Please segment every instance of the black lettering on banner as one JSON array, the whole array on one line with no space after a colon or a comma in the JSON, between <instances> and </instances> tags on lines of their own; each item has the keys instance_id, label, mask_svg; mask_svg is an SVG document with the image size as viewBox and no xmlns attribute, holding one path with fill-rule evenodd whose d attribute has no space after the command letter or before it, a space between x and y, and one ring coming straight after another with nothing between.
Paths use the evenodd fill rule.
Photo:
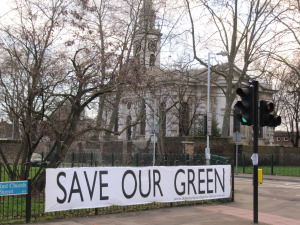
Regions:
<instances>
[{"instance_id":1,"label":"black lettering on banner","mask_svg":"<svg viewBox=\"0 0 300 225\"><path fill-rule=\"evenodd\" d=\"M149 183L148 187L148 191L145 195L142 191L142 185L141 174L141 170L139 170L139 185L140 195L144 198L148 197L150 193L151 189L151 172L152 171L148 170L148 183Z\"/></svg>"},{"instance_id":2,"label":"black lettering on banner","mask_svg":"<svg viewBox=\"0 0 300 225\"><path fill-rule=\"evenodd\" d=\"M213 171L212 167L211 169L208 169L206 170L207 174L207 193L213 193L213 190L210 190L209 187L209 183L212 183L213 181L213 179L209 179L209 173Z\"/></svg>"},{"instance_id":3,"label":"black lettering on banner","mask_svg":"<svg viewBox=\"0 0 300 225\"><path fill-rule=\"evenodd\" d=\"M201 190L201 184L206 182L205 181L204 179L201 179L201 173L205 172L205 170L203 169L198 169L198 179L199 181L198 194L205 194L205 190Z\"/></svg>"},{"instance_id":4,"label":"black lettering on banner","mask_svg":"<svg viewBox=\"0 0 300 225\"><path fill-rule=\"evenodd\" d=\"M122 191L124 196L128 199L132 198L135 195L137 187L137 182L136 177L133 171L131 170L127 170L124 174L122 178ZM124 185L125 177L128 175L126 174L131 174L133 176L135 183L135 187L132 193L133 194L127 194L125 191Z\"/></svg>"},{"instance_id":5,"label":"black lettering on banner","mask_svg":"<svg viewBox=\"0 0 300 225\"><path fill-rule=\"evenodd\" d=\"M223 167L223 183L222 185L221 180L216 168L215 169L215 194L217 191L217 177L218 179L218 180L222 189L223 193L224 192L225 186L225 171Z\"/></svg>"},{"instance_id":6,"label":"black lettering on banner","mask_svg":"<svg viewBox=\"0 0 300 225\"><path fill-rule=\"evenodd\" d=\"M97 171L95 171L94 177L93 181L92 190L91 190L89 182L86 171L84 171L84 175L85 175L86 182L88 189L90 197L90 200L92 200L93 195L95 186L96 180Z\"/></svg>"},{"instance_id":7,"label":"black lettering on banner","mask_svg":"<svg viewBox=\"0 0 300 225\"><path fill-rule=\"evenodd\" d=\"M161 179L161 175L159 170L153 170L153 180L154 186L153 184L154 197L156 196L156 192L154 191L156 191L155 186L158 186L161 196L163 196L163 194L161 190L161 188L159 184ZM156 181L155 177L156 178L155 174L156 174L160 175L158 176L158 180Z\"/></svg>"},{"instance_id":8,"label":"black lettering on banner","mask_svg":"<svg viewBox=\"0 0 300 225\"><path fill-rule=\"evenodd\" d=\"M64 172L60 172L59 174L58 172L57 179L57 184L59 188L63 191L64 195L63 199L59 199L57 196L57 202L61 204L64 203L67 197L67 193L66 190L62 184L60 183L59 178L62 176L66 177L66 173Z\"/></svg>"},{"instance_id":9,"label":"black lettering on banner","mask_svg":"<svg viewBox=\"0 0 300 225\"><path fill-rule=\"evenodd\" d=\"M190 185L192 185L195 195L196 193L197 195L194 183L195 175L194 170L190 169L188 169L188 194L190 194ZM190 175L191 173L192 177Z\"/></svg>"},{"instance_id":10,"label":"black lettering on banner","mask_svg":"<svg viewBox=\"0 0 300 225\"><path fill-rule=\"evenodd\" d=\"M75 193L79 193L81 198L82 203L84 201L83 198L83 197L80 185L76 171L75 171L73 175L72 185L71 186L70 193L68 201L68 204L71 200L72 194ZM75 181L76 181L77 187L77 189L74 188Z\"/></svg>"},{"instance_id":11,"label":"black lettering on banner","mask_svg":"<svg viewBox=\"0 0 300 225\"><path fill-rule=\"evenodd\" d=\"M107 174L108 174L108 171L100 171L99 174L100 182L99 180L100 186L100 200L107 200L110 198L107 196L103 196L102 188L104 187L108 187L108 183L102 183L102 175Z\"/></svg>"},{"instance_id":12,"label":"black lettering on banner","mask_svg":"<svg viewBox=\"0 0 300 225\"><path fill-rule=\"evenodd\" d=\"M177 188L177 187L176 183L178 174L181 173L185 174L185 171L183 169L179 169L176 173L175 175L174 184L175 190L178 195L184 195L185 193L185 184L183 181L181 184L182 188L183 186L183 191L180 192Z\"/></svg>"}]
</instances>

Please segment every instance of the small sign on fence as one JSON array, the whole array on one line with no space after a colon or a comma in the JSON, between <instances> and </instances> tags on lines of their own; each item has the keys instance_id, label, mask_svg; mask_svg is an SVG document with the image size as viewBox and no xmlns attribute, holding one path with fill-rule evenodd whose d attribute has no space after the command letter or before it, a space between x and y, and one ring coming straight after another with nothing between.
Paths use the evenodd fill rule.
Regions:
<instances>
[{"instance_id":1,"label":"small sign on fence","mask_svg":"<svg viewBox=\"0 0 300 225\"><path fill-rule=\"evenodd\" d=\"M28 223L30 222L31 214L31 179L24 181L18 181L4 182L0 182L0 196L19 195L26 195L26 223Z\"/></svg>"},{"instance_id":2,"label":"small sign on fence","mask_svg":"<svg viewBox=\"0 0 300 225\"><path fill-rule=\"evenodd\" d=\"M11 182L0 182L0 196L15 195L21 195L28 194L28 181L13 181Z\"/></svg>"}]
</instances>

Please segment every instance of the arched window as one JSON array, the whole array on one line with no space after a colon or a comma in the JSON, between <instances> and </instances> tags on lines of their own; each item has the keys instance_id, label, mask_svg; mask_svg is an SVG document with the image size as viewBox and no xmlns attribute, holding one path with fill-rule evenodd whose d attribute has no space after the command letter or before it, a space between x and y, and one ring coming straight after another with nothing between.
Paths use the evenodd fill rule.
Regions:
<instances>
[{"instance_id":1,"label":"arched window","mask_svg":"<svg viewBox=\"0 0 300 225\"><path fill-rule=\"evenodd\" d=\"M155 64L155 62L156 58L154 54L152 54L150 55L149 66L154 66Z\"/></svg>"},{"instance_id":2,"label":"arched window","mask_svg":"<svg viewBox=\"0 0 300 225\"><path fill-rule=\"evenodd\" d=\"M187 102L183 102L180 107L179 112L179 136L185 136L189 135L190 126L189 109L189 104Z\"/></svg>"}]
</instances>

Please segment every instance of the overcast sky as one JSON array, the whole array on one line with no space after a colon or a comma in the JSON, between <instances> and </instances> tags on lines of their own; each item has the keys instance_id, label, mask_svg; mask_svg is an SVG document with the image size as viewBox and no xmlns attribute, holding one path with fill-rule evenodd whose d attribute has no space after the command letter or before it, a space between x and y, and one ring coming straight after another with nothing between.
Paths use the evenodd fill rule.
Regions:
<instances>
[{"instance_id":1,"label":"overcast sky","mask_svg":"<svg viewBox=\"0 0 300 225\"><path fill-rule=\"evenodd\" d=\"M7 12L8 10L8 2L12 0L0 0L1 4L0 9L0 14L1 16Z\"/></svg>"}]
</instances>

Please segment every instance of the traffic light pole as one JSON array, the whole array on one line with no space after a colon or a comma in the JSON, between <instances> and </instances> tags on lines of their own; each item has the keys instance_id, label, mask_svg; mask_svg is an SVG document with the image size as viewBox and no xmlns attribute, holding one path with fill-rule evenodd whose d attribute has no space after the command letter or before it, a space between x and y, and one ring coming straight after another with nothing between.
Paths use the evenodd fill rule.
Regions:
<instances>
[{"instance_id":1,"label":"traffic light pole","mask_svg":"<svg viewBox=\"0 0 300 225\"><path fill-rule=\"evenodd\" d=\"M253 153L252 159L253 161L253 221L254 223L258 223L258 134L259 130L258 121L258 81L252 81L252 83L254 91L254 96L253 100L254 106L254 111L253 130L254 134Z\"/></svg>"}]
</instances>

